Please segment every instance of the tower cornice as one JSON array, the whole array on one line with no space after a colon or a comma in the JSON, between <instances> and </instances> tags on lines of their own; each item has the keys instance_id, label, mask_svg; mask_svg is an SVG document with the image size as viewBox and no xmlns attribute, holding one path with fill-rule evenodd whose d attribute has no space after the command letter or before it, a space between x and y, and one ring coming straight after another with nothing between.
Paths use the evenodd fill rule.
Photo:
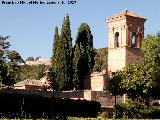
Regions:
<instances>
[{"instance_id":1,"label":"tower cornice","mask_svg":"<svg viewBox=\"0 0 160 120\"><path fill-rule=\"evenodd\" d=\"M124 10L119 13L112 16L107 19L107 23L109 23L113 21L124 19L126 19L127 16L133 17L139 19L141 19L145 22L147 19L145 17L138 15L138 14L128 10L129 9L126 9Z\"/></svg>"}]
</instances>

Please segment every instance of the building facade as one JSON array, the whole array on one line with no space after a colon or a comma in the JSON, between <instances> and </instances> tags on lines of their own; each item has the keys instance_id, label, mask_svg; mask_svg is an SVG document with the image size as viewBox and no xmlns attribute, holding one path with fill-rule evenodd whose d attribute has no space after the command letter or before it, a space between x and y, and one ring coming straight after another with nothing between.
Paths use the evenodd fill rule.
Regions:
<instances>
[{"instance_id":1,"label":"building facade","mask_svg":"<svg viewBox=\"0 0 160 120\"><path fill-rule=\"evenodd\" d=\"M145 62L144 61L144 56L141 51L140 48L142 44L142 41L144 37L144 24L146 20L145 18L134 13L128 10L125 10L115 15L110 17L107 21L108 25L108 69L104 70L107 71L99 74L91 74L90 79L91 77L91 90L96 91L107 90L108 88L108 79L111 74L125 67L130 64L141 63Z\"/></svg>"},{"instance_id":2,"label":"building facade","mask_svg":"<svg viewBox=\"0 0 160 120\"><path fill-rule=\"evenodd\" d=\"M144 57L140 49L139 48L141 47L143 38L144 38L144 24L146 20L145 18L134 13L128 10L124 10L118 14L111 17L107 20L108 26L108 38L109 42L108 47L108 70L109 74L117 71L130 64L139 63L143 63L144 61Z\"/></svg>"}]
</instances>

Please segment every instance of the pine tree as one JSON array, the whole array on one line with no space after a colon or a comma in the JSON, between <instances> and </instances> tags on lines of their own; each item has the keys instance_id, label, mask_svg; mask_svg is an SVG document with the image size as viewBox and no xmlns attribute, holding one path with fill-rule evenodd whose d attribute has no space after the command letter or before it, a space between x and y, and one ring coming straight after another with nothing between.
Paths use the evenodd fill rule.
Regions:
<instances>
[{"instance_id":1,"label":"pine tree","mask_svg":"<svg viewBox=\"0 0 160 120\"><path fill-rule=\"evenodd\" d=\"M79 28L78 30L77 37L75 45L74 57L73 61L74 69L74 87L76 87L76 89L83 89L84 77L89 73L91 73L94 65L94 57L95 53L94 55L93 42L93 37L92 35L89 27L86 23L82 23Z\"/></svg>"}]
</instances>

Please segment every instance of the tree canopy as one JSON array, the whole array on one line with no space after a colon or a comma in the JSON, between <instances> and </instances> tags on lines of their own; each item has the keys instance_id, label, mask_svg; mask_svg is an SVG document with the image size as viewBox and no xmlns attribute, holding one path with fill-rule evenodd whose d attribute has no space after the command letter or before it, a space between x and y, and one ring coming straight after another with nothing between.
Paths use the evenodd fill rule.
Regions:
<instances>
[{"instance_id":1,"label":"tree canopy","mask_svg":"<svg viewBox=\"0 0 160 120\"><path fill-rule=\"evenodd\" d=\"M145 61L146 63L155 64L160 64L160 33L155 34L157 35L148 35L144 40L143 45L142 43L142 48L141 48L143 52L145 57Z\"/></svg>"},{"instance_id":2,"label":"tree canopy","mask_svg":"<svg viewBox=\"0 0 160 120\"><path fill-rule=\"evenodd\" d=\"M73 61L74 69L74 84L77 90L78 89L83 89L84 78L87 74L92 72L95 62L94 64L94 57L95 55L93 45L93 38L90 28L87 23L83 23L79 26L77 36L74 49L74 57Z\"/></svg>"},{"instance_id":3,"label":"tree canopy","mask_svg":"<svg viewBox=\"0 0 160 120\"><path fill-rule=\"evenodd\" d=\"M72 40L70 26L70 20L68 14L66 14L68 15L64 18L62 26L60 36L58 33L58 29L56 26L55 30L53 44L52 55L51 62L52 60L52 65L51 69L52 73L52 77L54 78L53 85L55 90L68 90L73 89L73 87L77 89L83 89L83 81L85 76L93 71L94 64L94 60L95 52L93 46L93 37L91 33L90 27L85 23L83 23L79 26L77 34L74 49L72 45Z\"/></svg>"},{"instance_id":4,"label":"tree canopy","mask_svg":"<svg viewBox=\"0 0 160 120\"><path fill-rule=\"evenodd\" d=\"M73 66L72 59L73 61L72 40L70 26L70 20L68 14L67 15L64 19L61 30L61 33L59 37L58 32L58 28L55 28L54 41L53 47L52 64L52 76L54 76L54 82L56 89L61 90L65 90L72 89L73 83L72 85L73 73Z\"/></svg>"},{"instance_id":5,"label":"tree canopy","mask_svg":"<svg viewBox=\"0 0 160 120\"><path fill-rule=\"evenodd\" d=\"M95 49L95 58L94 56L95 64L93 70L93 71L98 72L99 72L106 68L108 65L107 60L108 62L108 49L106 48L98 48L100 49Z\"/></svg>"},{"instance_id":6,"label":"tree canopy","mask_svg":"<svg viewBox=\"0 0 160 120\"><path fill-rule=\"evenodd\" d=\"M1 62L0 67L0 73L1 83L8 86L13 85L18 78L17 77L17 72L19 68L18 65L19 63L24 62L22 58L21 57L18 52L13 50L14 51L9 50L10 42L8 41L9 37L9 36L4 37L0 36L0 62Z\"/></svg>"}]
</instances>

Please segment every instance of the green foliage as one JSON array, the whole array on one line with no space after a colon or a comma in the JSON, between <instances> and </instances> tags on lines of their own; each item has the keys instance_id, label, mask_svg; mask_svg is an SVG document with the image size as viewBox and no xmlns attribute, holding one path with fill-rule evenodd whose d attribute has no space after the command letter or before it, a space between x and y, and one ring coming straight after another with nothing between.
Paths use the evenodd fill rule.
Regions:
<instances>
[{"instance_id":1,"label":"green foliage","mask_svg":"<svg viewBox=\"0 0 160 120\"><path fill-rule=\"evenodd\" d=\"M1 83L3 83L5 85L9 86L14 84L17 79L17 75L16 73L18 70L18 65L20 62L24 62L23 60L17 51L9 51L9 49L10 43L8 42L9 36L4 37L0 36L0 66L1 64L0 69Z\"/></svg>"},{"instance_id":2,"label":"green foliage","mask_svg":"<svg viewBox=\"0 0 160 120\"><path fill-rule=\"evenodd\" d=\"M9 51L7 54L9 60L10 58L10 61L16 63L14 64L18 64L18 62L25 62L23 60L17 51Z\"/></svg>"},{"instance_id":3,"label":"green foliage","mask_svg":"<svg viewBox=\"0 0 160 120\"><path fill-rule=\"evenodd\" d=\"M0 112L2 116L2 113L5 117L9 117L11 119L19 117L23 118L26 117L26 119L30 117L30 118L34 119L45 118L51 119L58 116L61 117L70 117L68 116L75 117L96 117L98 113L100 110L100 106L101 106L99 102L95 101L79 100L81 99L76 100L70 99L65 99L49 97L45 97L41 94L36 94L31 92L26 94L23 93L26 91L19 92L19 90L15 90L9 89L11 90L1 90L0 93ZM57 119L60 120L61 120L61 118ZM12 101L12 102L9 101L13 100ZM22 113L22 117L21 115Z\"/></svg>"},{"instance_id":4,"label":"green foliage","mask_svg":"<svg viewBox=\"0 0 160 120\"><path fill-rule=\"evenodd\" d=\"M58 49L59 45L59 39L58 28L56 27L55 29L54 40L52 52L52 56L51 60L52 64L51 62L53 68L54 67L56 67L56 64L60 61L57 61L59 57L58 55L59 49L58 51L59 47ZM55 69L56 69L57 68L55 68Z\"/></svg>"},{"instance_id":5,"label":"green foliage","mask_svg":"<svg viewBox=\"0 0 160 120\"><path fill-rule=\"evenodd\" d=\"M157 35L148 35L144 40L143 45L142 43L142 48L141 48L143 52L145 57L145 61L148 63L156 64L159 65L160 63L160 36L158 32Z\"/></svg>"},{"instance_id":6,"label":"green foliage","mask_svg":"<svg viewBox=\"0 0 160 120\"><path fill-rule=\"evenodd\" d=\"M79 27L78 30L77 37L75 45L73 62L74 68L74 84L77 90L78 89L83 89L83 80L86 75L91 72L92 72L94 64L94 57L95 55L93 47L93 37L91 33L90 28L86 23L82 23Z\"/></svg>"},{"instance_id":7,"label":"green foliage","mask_svg":"<svg viewBox=\"0 0 160 120\"><path fill-rule=\"evenodd\" d=\"M123 79L123 72L119 71L117 72L113 75L112 76L109 81L109 85L107 86L109 86L109 90L112 94L113 95L123 95L125 93L123 87L122 89L121 83Z\"/></svg>"},{"instance_id":8,"label":"green foliage","mask_svg":"<svg viewBox=\"0 0 160 120\"><path fill-rule=\"evenodd\" d=\"M73 88L73 81L72 83L73 75L73 67L72 63L73 57L72 44L72 40L70 26L70 22L68 14L67 15L64 19L62 26L60 37L59 38L58 32L58 28L55 28L54 43L53 47L52 64L52 76L54 76L54 80L55 79L53 84L56 84L53 86L56 86L56 89L61 90L68 90Z\"/></svg>"},{"instance_id":9,"label":"green foliage","mask_svg":"<svg viewBox=\"0 0 160 120\"><path fill-rule=\"evenodd\" d=\"M10 86L14 84L15 82L19 80L19 77L17 73L19 69L19 65L18 64L25 61L23 61L23 60L17 51L8 51L7 56L10 61L9 61L5 64L7 64L7 78L6 79L2 81L2 83L8 86Z\"/></svg>"},{"instance_id":10,"label":"green foliage","mask_svg":"<svg viewBox=\"0 0 160 120\"><path fill-rule=\"evenodd\" d=\"M0 82L1 84L5 81L7 80L7 65L3 63L4 64L0 64Z\"/></svg>"},{"instance_id":11,"label":"green foliage","mask_svg":"<svg viewBox=\"0 0 160 120\"><path fill-rule=\"evenodd\" d=\"M31 65L33 66L25 65L20 65L22 66L18 66L20 67L17 73L18 78L16 82L28 79L34 79L38 80L42 78L44 74L45 71L48 70L49 66L43 65Z\"/></svg>"},{"instance_id":12,"label":"green foliage","mask_svg":"<svg viewBox=\"0 0 160 120\"><path fill-rule=\"evenodd\" d=\"M149 64L136 64L134 65L130 65L119 71L113 75L110 80L110 90L112 93L113 94L119 94L117 95L127 94L127 96L133 100L137 100L142 103L147 101L149 98L150 97L159 98L160 93L156 92L160 87L159 76L160 78L160 68L156 66Z\"/></svg>"},{"instance_id":13,"label":"green foliage","mask_svg":"<svg viewBox=\"0 0 160 120\"><path fill-rule=\"evenodd\" d=\"M93 70L95 72L99 72L106 68L107 67L108 55L108 49L106 48L98 48L100 49L95 49L95 58L94 56L95 64Z\"/></svg>"},{"instance_id":14,"label":"green foliage","mask_svg":"<svg viewBox=\"0 0 160 120\"><path fill-rule=\"evenodd\" d=\"M145 62L144 64L140 64L130 65L117 72L111 79L110 82L111 85L110 90L113 94L122 94L126 93L128 97L132 99L133 100L137 100L140 102L145 103L150 97L155 98L160 98L160 93L159 95L158 91L160 88L160 80L159 82L160 74L160 65L159 67L160 59L160 37L159 33L156 35L148 35L143 42L141 50L143 51L145 58ZM115 90L117 89L118 91Z\"/></svg>"},{"instance_id":15,"label":"green foliage","mask_svg":"<svg viewBox=\"0 0 160 120\"><path fill-rule=\"evenodd\" d=\"M52 61L51 75L54 79L54 82L52 83L54 87L54 89L61 90L66 90L73 89L73 86L77 88L78 89L83 89L83 80L85 76L93 71L94 63L94 59L95 53L93 47L93 37L90 30L89 26L85 23L82 23L79 28L78 31L75 46L73 50L72 45L72 40L70 26L70 22L68 14L67 15L66 17L65 17L63 22L60 37L58 34L58 29L56 26L55 30L53 47Z\"/></svg>"},{"instance_id":16,"label":"green foliage","mask_svg":"<svg viewBox=\"0 0 160 120\"><path fill-rule=\"evenodd\" d=\"M134 118L143 119L149 118L152 119L156 119L160 118L160 107L158 106L145 106L145 105L135 101L128 100L127 103L116 104L116 106L114 106L116 111L115 114L116 114L115 117L117 118L121 118L136 119Z\"/></svg>"},{"instance_id":17,"label":"green foliage","mask_svg":"<svg viewBox=\"0 0 160 120\"><path fill-rule=\"evenodd\" d=\"M75 48L73 63L74 65L74 85L76 86L73 86L77 89L83 89L83 85L84 81L83 81L85 76L85 74L86 76L89 71L89 68L87 58L87 56L83 47L81 44L81 42L79 47L78 44Z\"/></svg>"},{"instance_id":18,"label":"green foliage","mask_svg":"<svg viewBox=\"0 0 160 120\"><path fill-rule=\"evenodd\" d=\"M111 120L113 119L100 118L93 118L87 117L89 118L77 117L68 117L67 120Z\"/></svg>"},{"instance_id":19,"label":"green foliage","mask_svg":"<svg viewBox=\"0 0 160 120\"><path fill-rule=\"evenodd\" d=\"M50 68L51 73L51 77L53 78L51 82L52 85L54 90L58 90L59 88L59 75L60 77L59 70L59 64L60 66L59 62L60 50L59 46L60 48L59 44L60 40L59 39L58 28L56 27L55 29L54 40L52 52L51 63L51 70Z\"/></svg>"}]
</instances>

